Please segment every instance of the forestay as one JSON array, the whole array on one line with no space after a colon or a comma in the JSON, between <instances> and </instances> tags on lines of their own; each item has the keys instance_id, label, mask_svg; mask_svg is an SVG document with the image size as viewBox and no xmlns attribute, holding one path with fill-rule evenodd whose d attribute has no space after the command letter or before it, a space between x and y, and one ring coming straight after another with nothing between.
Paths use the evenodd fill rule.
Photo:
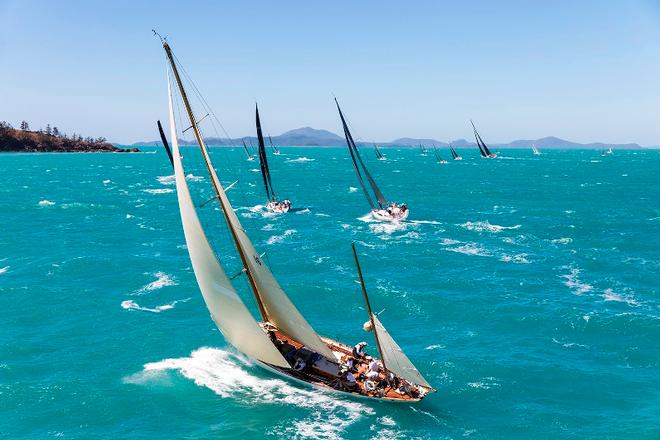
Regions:
<instances>
[{"instance_id":1,"label":"forestay","mask_svg":"<svg viewBox=\"0 0 660 440\"><path fill-rule=\"evenodd\" d=\"M432 388L404 353L379 320L376 314L372 314L373 320L380 344L381 354L386 368L401 377L415 384L422 385L429 388Z\"/></svg>"},{"instance_id":2,"label":"forestay","mask_svg":"<svg viewBox=\"0 0 660 440\"><path fill-rule=\"evenodd\" d=\"M218 260L209 243L196 212L186 180L180 155L173 111L171 88L168 80L169 117L177 195L186 243L196 278L205 302L214 321L226 340L242 352L265 363L287 368L288 364L263 331L239 297Z\"/></svg>"}]
</instances>

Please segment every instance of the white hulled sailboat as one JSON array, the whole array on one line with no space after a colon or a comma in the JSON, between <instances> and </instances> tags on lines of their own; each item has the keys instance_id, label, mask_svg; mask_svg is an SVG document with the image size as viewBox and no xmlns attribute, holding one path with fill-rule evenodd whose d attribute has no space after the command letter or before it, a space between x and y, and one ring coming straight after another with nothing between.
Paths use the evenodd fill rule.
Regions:
<instances>
[{"instance_id":1,"label":"white hulled sailboat","mask_svg":"<svg viewBox=\"0 0 660 440\"><path fill-rule=\"evenodd\" d=\"M261 125L258 107L255 104L256 112L256 125L258 145L258 153L260 164L260 168L268 200L266 207L269 211L276 213L285 213L289 211L291 207L291 202L289 199L279 200L274 191L271 179L271 175L268 163L266 150ZM271 147L273 146L271 140Z\"/></svg>"},{"instance_id":2,"label":"white hulled sailboat","mask_svg":"<svg viewBox=\"0 0 660 440\"><path fill-rule=\"evenodd\" d=\"M405 202L399 205L395 202L389 203L385 198L371 175L365 165L351 134L341 109L336 98L334 99L339 113L351 159L357 174L358 180L365 196L371 208L371 217L380 221L398 221L405 220L409 214L409 210ZM370 192L367 188L362 177L363 173L366 178L372 191ZM373 198L371 193L373 192Z\"/></svg>"}]
</instances>

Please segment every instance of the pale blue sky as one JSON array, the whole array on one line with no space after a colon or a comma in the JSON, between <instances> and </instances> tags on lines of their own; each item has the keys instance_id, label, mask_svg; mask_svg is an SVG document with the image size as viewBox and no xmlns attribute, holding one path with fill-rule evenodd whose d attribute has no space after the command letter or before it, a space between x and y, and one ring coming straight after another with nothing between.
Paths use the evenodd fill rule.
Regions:
<instances>
[{"instance_id":1,"label":"pale blue sky","mask_svg":"<svg viewBox=\"0 0 660 440\"><path fill-rule=\"evenodd\" d=\"M16 125L25 118L35 129L49 122L66 131L101 137L120 143L157 139L153 121L164 116L166 105L163 51L150 32L153 27L169 37L172 47L232 136L254 134L253 104L258 99L265 130L273 134L305 125L340 132L340 124L331 95L337 95L358 136L366 140L390 140L396 137L472 138L468 118L475 119L485 139L492 143L553 135L577 141L638 142L644 145L660 145L660 3L656 1L483 1L461 2L260 1L248 2L176 1L68 1L0 0L0 118Z\"/></svg>"}]
</instances>

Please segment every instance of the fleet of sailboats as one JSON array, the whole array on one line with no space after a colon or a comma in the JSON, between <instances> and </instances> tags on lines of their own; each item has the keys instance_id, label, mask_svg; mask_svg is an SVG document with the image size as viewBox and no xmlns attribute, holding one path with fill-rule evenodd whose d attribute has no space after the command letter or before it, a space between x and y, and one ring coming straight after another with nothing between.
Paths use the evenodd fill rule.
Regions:
<instances>
[{"instance_id":1,"label":"fleet of sailboats","mask_svg":"<svg viewBox=\"0 0 660 440\"><path fill-rule=\"evenodd\" d=\"M369 325L364 327L373 333L381 359L366 358L357 348L318 334L291 301L255 248L234 210L215 170L180 76L177 62L167 41L161 38L168 62L168 108L172 163L174 170L178 204L187 248L198 285L213 320L227 341L266 369L300 383L310 385L324 390L348 393L355 396L398 402L418 402L434 390L387 331L377 314L372 312L355 244L352 249L369 318ZM177 91L181 100L208 173L214 194L238 255L261 317L260 321L256 320L238 294L210 244L199 218L187 182L177 138L178 133L173 107L174 96ZM353 161L359 156L340 111ZM260 150L264 147L257 110L257 126ZM170 150L164 134L160 129L164 145ZM378 190L379 204L382 196Z\"/></svg>"}]
</instances>

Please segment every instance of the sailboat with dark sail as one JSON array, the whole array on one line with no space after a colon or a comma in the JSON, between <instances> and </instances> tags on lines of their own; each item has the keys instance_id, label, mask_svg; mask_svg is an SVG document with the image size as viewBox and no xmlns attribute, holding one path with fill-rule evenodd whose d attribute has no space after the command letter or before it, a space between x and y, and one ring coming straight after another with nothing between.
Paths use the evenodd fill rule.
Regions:
<instances>
[{"instance_id":1,"label":"sailboat with dark sail","mask_svg":"<svg viewBox=\"0 0 660 440\"><path fill-rule=\"evenodd\" d=\"M365 196L371 208L371 215L374 219L382 221L396 221L405 220L409 214L409 210L405 202L399 205L395 202L389 203L385 198L371 175L365 165L351 134L341 109L335 97L335 102L338 109L351 159L357 174L358 180ZM363 176L367 178L371 192L367 187L364 182Z\"/></svg>"},{"instance_id":2,"label":"sailboat with dark sail","mask_svg":"<svg viewBox=\"0 0 660 440\"><path fill-rule=\"evenodd\" d=\"M255 159L254 155L252 153L246 144L245 140L243 138L242 142L247 158L248 161L254 161Z\"/></svg>"},{"instance_id":3,"label":"sailboat with dark sail","mask_svg":"<svg viewBox=\"0 0 660 440\"><path fill-rule=\"evenodd\" d=\"M281 153L279 149L273 144L272 139L270 135L268 135L269 142L273 155L281 155Z\"/></svg>"},{"instance_id":4,"label":"sailboat with dark sail","mask_svg":"<svg viewBox=\"0 0 660 440\"><path fill-rule=\"evenodd\" d=\"M380 161L386 160L386 156L382 153L378 147L378 145L374 143L374 147L377 160L382 160Z\"/></svg>"},{"instance_id":5,"label":"sailboat with dark sail","mask_svg":"<svg viewBox=\"0 0 660 440\"><path fill-rule=\"evenodd\" d=\"M437 163L442 164L447 164L448 162L447 160L443 159L440 155L438 150L437 147L433 146L435 158L436 158Z\"/></svg>"},{"instance_id":6,"label":"sailboat with dark sail","mask_svg":"<svg viewBox=\"0 0 660 440\"><path fill-rule=\"evenodd\" d=\"M258 145L258 155L260 163L260 168L268 201L266 206L267 210L277 213L285 213L289 211L291 207L291 201L287 199L283 200L278 200L272 185L271 175L268 163L264 139L263 137L259 113L258 107L255 103L256 115L256 126Z\"/></svg>"},{"instance_id":7,"label":"sailboat with dark sail","mask_svg":"<svg viewBox=\"0 0 660 440\"><path fill-rule=\"evenodd\" d=\"M344 392L353 396L397 402L418 402L434 390L386 330L377 314L373 313L368 305L370 328L377 342L380 359L372 359L364 356L361 343L354 351L350 345L319 335L297 309L261 258L235 212L217 175L189 100L173 54L167 41L161 39L168 61L168 102L170 133L177 197L186 245L199 288L213 320L227 341L262 367L296 382L329 391ZM238 294L212 247L199 219L186 178L177 138L178 133L173 108L173 95L178 92L206 167L215 196L243 267L240 273L245 275L258 307L262 320L257 321ZM355 249L353 249L362 288L367 301L365 285Z\"/></svg>"},{"instance_id":8,"label":"sailboat with dark sail","mask_svg":"<svg viewBox=\"0 0 660 440\"><path fill-rule=\"evenodd\" d=\"M486 158L493 158L497 157L495 153L492 153L482 139L480 135L477 131L474 123L470 120L478 147L480 152L481 157Z\"/></svg>"},{"instance_id":9,"label":"sailboat with dark sail","mask_svg":"<svg viewBox=\"0 0 660 440\"><path fill-rule=\"evenodd\" d=\"M449 146L449 147L452 157L453 160L458 161L462 160L462 158L456 151L450 143Z\"/></svg>"}]
</instances>

